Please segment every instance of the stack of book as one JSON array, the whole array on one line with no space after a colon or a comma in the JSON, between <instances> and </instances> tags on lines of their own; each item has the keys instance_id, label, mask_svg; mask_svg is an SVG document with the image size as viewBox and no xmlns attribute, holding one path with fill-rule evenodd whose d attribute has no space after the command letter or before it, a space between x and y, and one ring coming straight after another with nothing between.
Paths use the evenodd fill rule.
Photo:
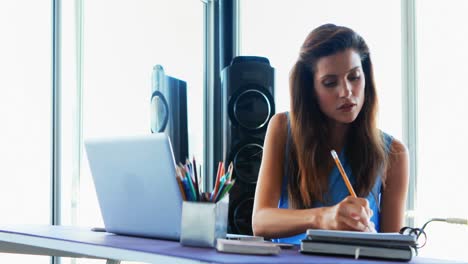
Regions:
<instances>
[{"instance_id":1,"label":"stack of book","mask_svg":"<svg viewBox=\"0 0 468 264\"><path fill-rule=\"evenodd\" d=\"M414 253L414 249L416 246L416 237L411 235L403 235L399 233L372 233L348 231L337 231L310 229L307 232L307 237L301 243L301 253L313 254L352 256L357 259L361 257L368 258L375 258L397 260L410 261Z\"/></svg>"}]
</instances>

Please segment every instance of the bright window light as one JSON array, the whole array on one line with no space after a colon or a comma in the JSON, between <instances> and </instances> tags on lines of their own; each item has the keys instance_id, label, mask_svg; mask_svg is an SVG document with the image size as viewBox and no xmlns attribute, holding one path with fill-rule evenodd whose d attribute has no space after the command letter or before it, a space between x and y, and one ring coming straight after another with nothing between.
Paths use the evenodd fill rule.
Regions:
<instances>
[{"instance_id":1,"label":"bright window light","mask_svg":"<svg viewBox=\"0 0 468 264\"><path fill-rule=\"evenodd\" d=\"M50 220L51 148L51 106L52 90L51 86L52 16L51 1L21 0L23 1L0 1L0 73L0 121L1 125L0 134L0 210L1 214L0 223L5 224L48 224ZM41 257L13 254L0 254L0 263L49 263L50 258L46 256Z\"/></svg>"},{"instance_id":2,"label":"bright window light","mask_svg":"<svg viewBox=\"0 0 468 264\"><path fill-rule=\"evenodd\" d=\"M461 26L468 23L466 12L468 8L468 2L461 0L451 0L447 1L416 1L417 19L417 63L418 73L417 77L418 95L418 149L417 156L418 162L416 224L420 226L429 219L437 217L445 218L452 217L468 218L468 207L466 203L468 199L466 188L468 180L465 170L466 159L468 127L466 121L468 91L466 87L468 52L468 28ZM431 257L468 260L468 255L466 248L468 241L468 226L455 225L439 222L434 222L425 227L428 237L426 246L421 250L421 255ZM433 19L437 15L439 19Z\"/></svg>"}]
</instances>

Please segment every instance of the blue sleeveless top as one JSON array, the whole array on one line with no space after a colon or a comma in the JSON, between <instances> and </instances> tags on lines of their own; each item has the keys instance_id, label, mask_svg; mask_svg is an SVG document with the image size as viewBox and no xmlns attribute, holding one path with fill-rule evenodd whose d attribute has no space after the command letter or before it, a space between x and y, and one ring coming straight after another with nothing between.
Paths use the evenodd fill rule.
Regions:
<instances>
[{"instance_id":1,"label":"blue sleeveless top","mask_svg":"<svg viewBox=\"0 0 468 264\"><path fill-rule=\"evenodd\" d=\"M350 195L348 190L339 172L338 168L334 166L329 176L329 183L326 203L314 202L313 208L329 206L332 206L337 204ZM370 208L373 212L371 219L375 226L376 231L380 232L380 202L382 187L381 175L379 174L373 187L366 199L368 200ZM284 161L285 161L280 202L279 200L278 208L289 208L287 187L288 181L288 168L287 164L289 157L289 150L291 142L291 129L289 112L286 112L288 123L288 128ZM348 163L343 150L339 154L339 158L348 177L352 185L355 185L355 178L351 171L351 167ZM273 239L274 242L283 243L300 244L301 240L305 238L306 234L303 233L298 235L290 237ZM393 137L383 132L384 141L386 150L389 150L393 140Z\"/></svg>"}]
</instances>

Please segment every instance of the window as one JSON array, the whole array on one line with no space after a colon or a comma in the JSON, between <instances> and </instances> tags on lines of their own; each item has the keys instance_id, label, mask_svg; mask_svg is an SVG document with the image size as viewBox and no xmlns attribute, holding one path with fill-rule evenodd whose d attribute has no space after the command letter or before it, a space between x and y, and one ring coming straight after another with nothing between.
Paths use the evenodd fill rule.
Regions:
<instances>
[{"instance_id":1,"label":"window","mask_svg":"<svg viewBox=\"0 0 468 264\"><path fill-rule=\"evenodd\" d=\"M51 1L22 0L24 1L0 1L0 8L0 70L1 74L0 83L0 121L2 125L0 132L0 182L0 208L2 224L48 224L50 220L51 148L51 100L52 96L51 79L51 44L52 28L51 9ZM20 255L0 254L0 263L49 263L49 257L43 257Z\"/></svg>"},{"instance_id":2,"label":"window","mask_svg":"<svg viewBox=\"0 0 468 264\"><path fill-rule=\"evenodd\" d=\"M288 82L289 72L298 57L300 47L310 31L322 24L329 23L347 26L359 33L366 41L370 48L380 103L380 128L400 140L402 136L402 129L401 70L401 24L400 15L401 9L399 1L373 1L369 0L349 1L318 1L296 0L288 1L248 0L240 0L240 55L266 56L276 71L275 84L276 112L289 111L289 87Z\"/></svg>"},{"instance_id":3,"label":"window","mask_svg":"<svg viewBox=\"0 0 468 264\"><path fill-rule=\"evenodd\" d=\"M93 137L104 136L150 134L150 111L151 79L153 66L159 64L163 66L166 74L187 81L189 132L189 153L196 155L198 159L203 159L203 65L204 61L203 44L203 2L182 0L174 1L109 1L91 1L85 3L83 13L84 28L83 57L83 86L82 119L83 139ZM79 225L102 225L98 206L85 152L83 152L78 221Z\"/></svg>"},{"instance_id":4,"label":"window","mask_svg":"<svg viewBox=\"0 0 468 264\"><path fill-rule=\"evenodd\" d=\"M466 137L468 130L466 123L466 100L468 93L465 83L467 70L466 63L468 59L468 30L465 26L468 22L466 15L468 8L468 2L461 0L451 0L449 1L417 1L417 57L418 115L417 188L416 225L420 226L429 219L437 217L445 218L450 217L457 217L466 218L468 214L466 186L468 182L463 168L466 163L468 143ZM460 259L468 260L466 249L468 242L467 227L438 222L428 224L426 228L428 238L426 246L421 251L421 255L433 257ZM440 19L433 19L437 15Z\"/></svg>"},{"instance_id":5,"label":"window","mask_svg":"<svg viewBox=\"0 0 468 264\"><path fill-rule=\"evenodd\" d=\"M63 153L62 192L62 223L86 226L103 226L101 215L83 143L86 138L146 134L150 134L150 103L153 65L159 64L163 66L166 74L187 82L189 150L189 155L195 155L199 161L203 162L203 119L204 37L203 2L187 0L167 1L78 1L79 5L75 5L74 1L64 0L62 8L63 16L63 96L62 111ZM102 260L78 260L77 263L102 263Z\"/></svg>"}]
</instances>

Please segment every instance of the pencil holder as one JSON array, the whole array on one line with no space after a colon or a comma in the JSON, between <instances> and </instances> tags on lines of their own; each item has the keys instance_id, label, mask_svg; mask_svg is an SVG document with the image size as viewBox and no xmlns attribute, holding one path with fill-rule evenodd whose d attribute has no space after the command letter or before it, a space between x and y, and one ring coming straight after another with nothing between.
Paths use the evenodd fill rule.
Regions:
<instances>
[{"instance_id":1,"label":"pencil holder","mask_svg":"<svg viewBox=\"0 0 468 264\"><path fill-rule=\"evenodd\" d=\"M215 247L217 238L225 238L227 231L229 197L227 194L224 198L216 203L202 202L192 202L184 201L182 208L181 234L180 239L180 243L185 246L208 247Z\"/></svg>"}]
</instances>

